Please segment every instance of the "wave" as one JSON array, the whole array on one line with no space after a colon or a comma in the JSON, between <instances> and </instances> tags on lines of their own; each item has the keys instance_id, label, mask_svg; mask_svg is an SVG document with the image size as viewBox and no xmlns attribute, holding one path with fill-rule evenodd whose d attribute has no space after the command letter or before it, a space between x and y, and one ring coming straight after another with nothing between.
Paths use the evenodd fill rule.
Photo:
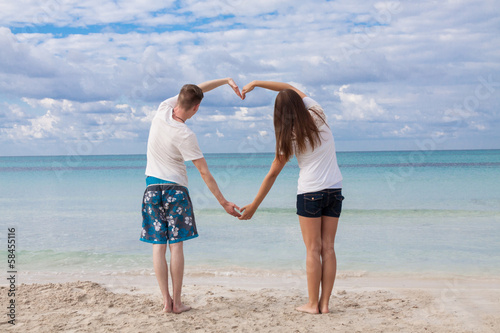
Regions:
<instances>
[{"instance_id":1,"label":"wave","mask_svg":"<svg viewBox=\"0 0 500 333\"><path fill-rule=\"evenodd\" d=\"M130 170L145 169L146 165L119 165L75 166L65 165L61 163L56 163L55 165L49 166L0 166L0 172L12 172L55 171L68 171L105 170ZM371 163L349 164L339 164L339 168L425 168L430 167L434 168L469 167L500 167L500 162L468 162L466 163ZM226 169L235 171L239 169L269 169L269 164L233 164L229 165L209 165L210 169ZM299 169L298 165L290 164L285 167L288 169ZM186 169L195 169L195 166L188 164Z\"/></svg>"},{"instance_id":2,"label":"wave","mask_svg":"<svg viewBox=\"0 0 500 333\"><path fill-rule=\"evenodd\" d=\"M66 166L41 166L37 167L0 167L0 172L23 172L30 171L28 172L37 171L67 171L96 170L122 170L141 169L145 169L145 166L78 166L74 167Z\"/></svg>"},{"instance_id":3,"label":"wave","mask_svg":"<svg viewBox=\"0 0 500 333\"><path fill-rule=\"evenodd\" d=\"M500 162L459 162L461 163L453 162L448 163L380 163L352 164L339 164L339 168L383 168L406 167L416 168L431 167L439 167L443 168L452 167L476 167L480 166L485 167L493 167L500 166Z\"/></svg>"},{"instance_id":4,"label":"wave","mask_svg":"<svg viewBox=\"0 0 500 333\"><path fill-rule=\"evenodd\" d=\"M406 209L346 209L344 208L342 212L342 217L349 216L391 216L395 217L408 216L412 217L423 216L446 217L500 217L500 211L496 210L463 210L441 209L414 209L410 208ZM258 210L259 214L263 214L267 215L271 214L296 215L296 208L263 207ZM210 208L196 209L195 210L198 214L209 215L223 215L226 213L217 208Z\"/></svg>"}]
</instances>

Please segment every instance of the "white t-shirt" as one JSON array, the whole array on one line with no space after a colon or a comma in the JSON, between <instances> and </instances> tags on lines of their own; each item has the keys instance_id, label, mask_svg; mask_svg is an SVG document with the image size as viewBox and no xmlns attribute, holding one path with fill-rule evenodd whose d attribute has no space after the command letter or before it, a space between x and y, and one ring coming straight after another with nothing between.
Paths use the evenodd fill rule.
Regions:
<instances>
[{"instance_id":1,"label":"white t-shirt","mask_svg":"<svg viewBox=\"0 0 500 333\"><path fill-rule=\"evenodd\" d=\"M188 186L188 181L185 161L194 160L203 158L203 154L200 150L196 136L192 130L188 128L185 124L177 121L172 118L172 113L177 101L178 95L161 103L154 118L153 118L149 134L147 149L147 165L145 174L168 181L171 181L183 186Z\"/></svg>"},{"instance_id":2,"label":"white t-shirt","mask_svg":"<svg viewBox=\"0 0 500 333\"><path fill-rule=\"evenodd\" d=\"M326 123L311 110L315 110L326 122L326 117L323 110L319 104L311 98L305 97L303 100L306 107L312 115L314 120L320 131L321 144L313 150L309 147L304 153L295 153L300 170L298 184L298 194L318 191L331 188L342 188L342 176L337 163L335 144L332 132Z\"/></svg>"}]
</instances>

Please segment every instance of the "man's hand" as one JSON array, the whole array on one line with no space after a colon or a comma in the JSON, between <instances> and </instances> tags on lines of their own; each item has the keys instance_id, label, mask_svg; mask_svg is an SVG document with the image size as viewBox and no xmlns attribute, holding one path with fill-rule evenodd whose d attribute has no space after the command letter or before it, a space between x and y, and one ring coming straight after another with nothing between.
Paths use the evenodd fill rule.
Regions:
<instances>
[{"instance_id":1,"label":"man's hand","mask_svg":"<svg viewBox=\"0 0 500 333\"><path fill-rule=\"evenodd\" d=\"M246 94L254 89L254 85L253 82L251 82L249 83L243 87L242 91L242 95L240 97L244 100L246 96Z\"/></svg>"},{"instance_id":2,"label":"man's hand","mask_svg":"<svg viewBox=\"0 0 500 333\"><path fill-rule=\"evenodd\" d=\"M231 202L227 201L225 203L221 204L222 206L228 214L232 215L232 216L240 218L241 216L241 214L236 210L240 210L240 208L235 204Z\"/></svg>"},{"instance_id":3,"label":"man's hand","mask_svg":"<svg viewBox=\"0 0 500 333\"><path fill-rule=\"evenodd\" d=\"M238 87L232 78L229 78L228 81L228 85L232 86L231 87L235 92L241 99L244 99L244 96L243 98Z\"/></svg>"},{"instance_id":4,"label":"man's hand","mask_svg":"<svg viewBox=\"0 0 500 333\"><path fill-rule=\"evenodd\" d=\"M256 210L257 209L253 207L252 204L250 204L245 206L240 209L240 212L242 212L241 216L238 218L241 220L248 220L252 218Z\"/></svg>"},{"instance_id":5,"label":"man's hand","mask_svg":"<svg viewBox=\"0 0 500 333\"><path fill-rule=\"evenodd\" d=\"M234 91L239 97L243 99L241 95L240 91L233 79L228 77L229 78L224 78L207 81L202 83L198 84L198 87L200 87L204 93L208 92L214 89L223 85L228 84Z\"/></svg>"}]
</instances>

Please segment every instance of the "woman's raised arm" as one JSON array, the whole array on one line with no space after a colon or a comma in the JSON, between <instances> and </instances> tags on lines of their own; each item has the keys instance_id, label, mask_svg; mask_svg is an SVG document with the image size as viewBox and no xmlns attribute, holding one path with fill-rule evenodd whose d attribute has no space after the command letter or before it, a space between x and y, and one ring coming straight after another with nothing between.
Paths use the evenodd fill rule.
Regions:
<instances>
[{"instance_id":1,"label":"woman's raised arm","mask_svg":"<svg viewBox=\"0 0 500 333\"><path fill-rule=\"evenodd\" d=\"M254 80L243 87L242 91L242 99L244 99L247 93L251 91L256 87L258 87L270 90L276 91L280 91L286 89L291 89L297 92L301 98L303 98L307 96L307 95L295 87L287 83L271 81L266 81Z\"/></svg>"}]
</instances>

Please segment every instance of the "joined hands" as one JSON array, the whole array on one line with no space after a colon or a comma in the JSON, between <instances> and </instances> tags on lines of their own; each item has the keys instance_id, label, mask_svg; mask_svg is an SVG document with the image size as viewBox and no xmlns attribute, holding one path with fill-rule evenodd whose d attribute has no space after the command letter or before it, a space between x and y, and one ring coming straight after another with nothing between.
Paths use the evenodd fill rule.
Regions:
<instances>
[{"instance_id":1,"label":"joined hands","mask_svg":"<svg viewBox=\"0 0 500 333\"><path fill-rule=\"evenodd\" d=\"M255 86L254 86L253 82L251 82L245 85L240 92L239 88L235 82L232 78L228 78L228 82L227 83L234 91L237 95L239 97L243 100L246 98L246 94L250 92L254 89Z\"/></svg>"},{"instance_id":2,"label":"joined hands","mask_svg":"<svg viewBox=\"0 0 500 333\"><path fill-rule=\"evenodd\" d=\"M235 204L231 202L227 201L226 203L222 204L223 207L226 212L231 215L241 220L248 220L252 218L257 208L253 208L252 204L247 205L241 208L240 208Z\"/></svg>"},{"instance_id":3,"label":"joined hands","mask_svg":"<svg viewBox=\"0 0 500 333\"><path fill-rule=\"evenodd\" d=\"M250 204L241 208L240 211L242 213L240 217L238 218L241 220L248 220L252 218L256 210L256 208L254 208L252 204Z\"/></svg>"},{"instance_id":4,"label":"joined hands","mask_svg":"<svg viewBox=\"0 0 500 333\"><path fill-rule=\"evenodd\" d=\"M231 202L227 201L221 205L223 206L223 207L226 212L231 215L235 217L241 218L241 214L237 211L240 211L241 213L241 209L235 204Z\"/></svg>"}]
</instances>

